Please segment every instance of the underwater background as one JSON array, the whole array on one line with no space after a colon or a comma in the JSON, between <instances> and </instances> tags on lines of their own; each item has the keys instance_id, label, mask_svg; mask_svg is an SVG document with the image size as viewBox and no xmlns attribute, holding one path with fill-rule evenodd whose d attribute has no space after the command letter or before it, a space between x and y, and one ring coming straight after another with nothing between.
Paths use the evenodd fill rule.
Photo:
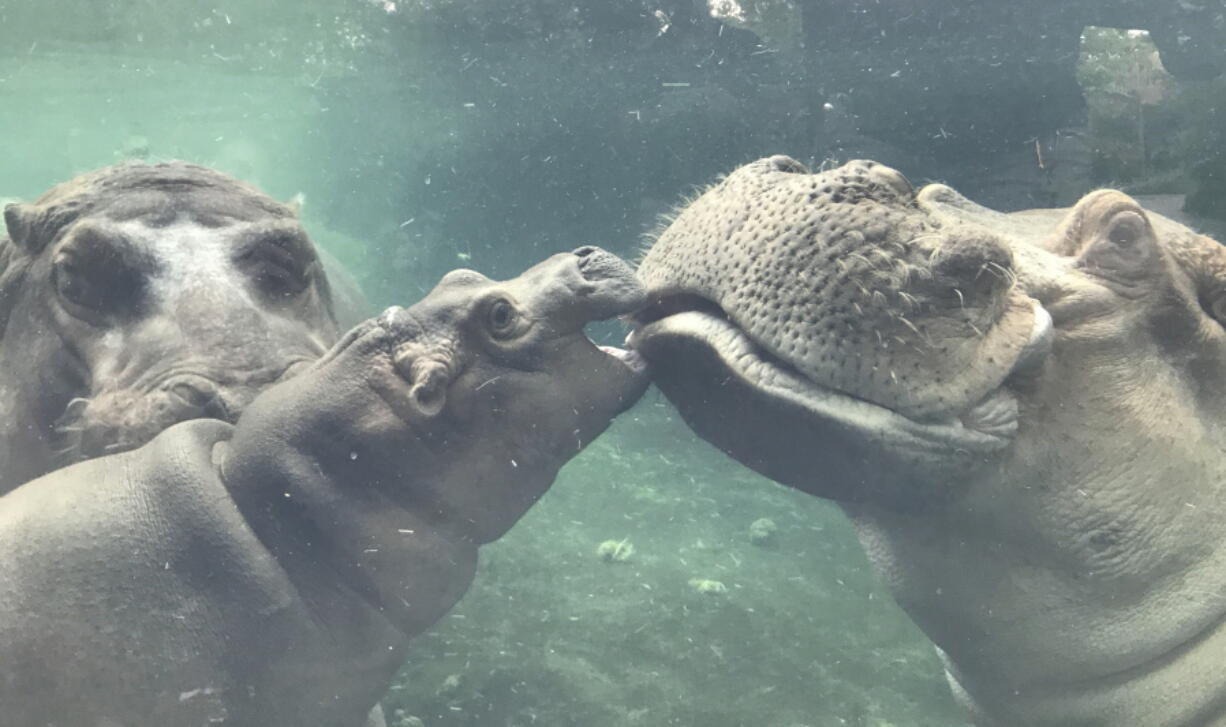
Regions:
<instances>
[{"instance_id":1,"label":"underwater background","mask_svg":"<svg viewBox=\"0 0 1226 727\"><path fill-rule=\"evenodd\" d=\"M1226 24L1220 4L1112 1L1003 3L758 0L231 0L212 2L137 0L0 0L0 199L30 199L79 172L128 159L183 159L219 168L283 200L298 199L308 232L349 267L375 306L413 303L452 267L470 267L496 278L510 277L549 254L592 243L633 259L663 214L724 171L761 156L784 152L813 166L867 156L898 168L916 183L938 178L997 210L1066 205L1099 185L1161 198L1201 228L1221 234L1226 208L1223 107ZM962 724L933 650L871 575L851 528L836 507L751 474L692 435L654 390L564 470L551 492L502 540L483 549L478 579L455 611L420 638L385 702L393 727L677 725L802 727ZM624 332L607 325L596 333L616 342Z\"/></svg>"}]
</instances>

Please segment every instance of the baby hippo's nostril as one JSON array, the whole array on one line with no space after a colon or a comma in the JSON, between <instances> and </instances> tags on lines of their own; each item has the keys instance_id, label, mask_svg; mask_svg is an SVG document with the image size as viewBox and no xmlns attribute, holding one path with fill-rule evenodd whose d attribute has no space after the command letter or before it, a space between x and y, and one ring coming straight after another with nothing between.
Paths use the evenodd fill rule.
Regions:
<instances>
[{"instance_id":1,"label":"baby hippo's nostril","mask_svg":"<svg viewBox=\"0 0 1226 727\"><path fill-rule=\"evenodd\" d=\"M582 258L587 257L600 249L595 246L590 245L586 245L575 249L572 254Z\"/></svg>"}]
</instances>

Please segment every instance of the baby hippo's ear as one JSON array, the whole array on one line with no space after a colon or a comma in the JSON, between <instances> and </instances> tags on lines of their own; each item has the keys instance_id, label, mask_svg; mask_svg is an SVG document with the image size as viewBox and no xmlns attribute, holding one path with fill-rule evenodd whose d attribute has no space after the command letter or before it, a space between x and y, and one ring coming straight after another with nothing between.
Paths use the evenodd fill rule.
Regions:
<instances>
[{"instance_id":1,"label":"baby hippo's ear","mask_svg":"<svg viewBox=\"0 0 1226 727\"><path fill-rule=\"evenodd\" d=\"M4 218L8 236L16 245L28 252L38 252L34 243L34 231L39 212L33 205L16 202L4 206Z\"/></svg>"},{"instance_id":2,"label":"baby hippo's ear","mask_svg":"<svg viewBox=\"0 0 1226 727\"><path fill-rule=\"evenodd\" d=\"M434 356L424 353L419 346L407 345L399 348L394 355L393 363L397 371L409 385L409 403L415 413L423 418L432 418L443 410L447 402L447 396L451 375L445 363Z\"/></svg>"}]
</instances>

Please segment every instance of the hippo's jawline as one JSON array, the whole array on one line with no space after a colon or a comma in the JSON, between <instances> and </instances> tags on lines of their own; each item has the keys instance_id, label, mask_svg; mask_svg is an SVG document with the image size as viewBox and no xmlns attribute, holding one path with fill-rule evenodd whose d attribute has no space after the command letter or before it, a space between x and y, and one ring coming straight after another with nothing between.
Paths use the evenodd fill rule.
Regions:
<instances>
[{"instance_id":1,"label":"hippo's jawline","mask_svg":"<svg viewBox=\"0 0 1226 727\"><path fill-rule=\"evenodd\" d=\"M650 361L671 341L698 344L709 358L686 373L692 376L706 375L696 369L718 369L719 380L736 377L767 399L777 399L808 410L814 418L828 420L861 436L874 438L893 447L933 454L952 449L983 452L1001 449L1010 441L1018 428L1018 402L1005 385L1015 376L1038 366L1050 349L1052 335L1051 318L1041 306L1036 306L1035 330L1004 383L966 411L919 422L887 407L818 384L758 344L751 336L729 319L717 305L699 296L683 294L661 298L637 316L638 326L632 333L628 342Z\"/></svg>"}]
</instances>

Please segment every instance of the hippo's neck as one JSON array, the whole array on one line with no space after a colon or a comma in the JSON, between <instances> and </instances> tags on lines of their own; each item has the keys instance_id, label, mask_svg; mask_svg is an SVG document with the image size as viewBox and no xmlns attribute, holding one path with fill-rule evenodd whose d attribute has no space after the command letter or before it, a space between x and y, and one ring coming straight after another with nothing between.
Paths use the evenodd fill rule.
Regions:
<instances>
[{"instance_id":1,"label":"hippo's neck","mask_svg":"<svg viewBox=\"0 0 1226 727\"><path fill-rule=\"evenodd\" d=\"M439 620L461 598L475 574L477 545L446 531L384 497L371 482L362 481L360 475L343 482L325 474L312 457L289 448L233 446L223 442L214 453L225 484L249 525L303 594L304 600L321 604L332 600L357 598L389 620L408 639ZM332 609L342 618L345 609Z\"/></svg>"},{"instance_id":2,"label":"hippo's neck","mask_svg":"<svg viewBox=\"0 0 1226 727\"><path fill-rule=\"evenodd\" d=\"M1168 725L1172 727L1226 727L1226 680L1218 666L1226 649L1226 630L1215 598L1198 598L1195 585L1183 597L1152 602L1115 596L1113 601L1090 589L1096 578L1088 573L1076 581L1082 590L1068 591L1059 571L1032 553L1027 558L1002 545L1012 537L1005 526L984 530L979 521L948 510L927 513L921 518L864 504L842 503L878 576L889 586L898 603L937 646L956 696L977 718L976 724L1051 727L1074 724ZM1180 624L1188 639L1163 652L1138 657L1131 651L1151 633L1163 633L1155 624ZM1207 581L1204 574L1184 577L1190 585ZM1048 550L1067 557L1069 550ZM1118 669L1125 658L1136 660Z\"/></svg>"}]
</instances>

